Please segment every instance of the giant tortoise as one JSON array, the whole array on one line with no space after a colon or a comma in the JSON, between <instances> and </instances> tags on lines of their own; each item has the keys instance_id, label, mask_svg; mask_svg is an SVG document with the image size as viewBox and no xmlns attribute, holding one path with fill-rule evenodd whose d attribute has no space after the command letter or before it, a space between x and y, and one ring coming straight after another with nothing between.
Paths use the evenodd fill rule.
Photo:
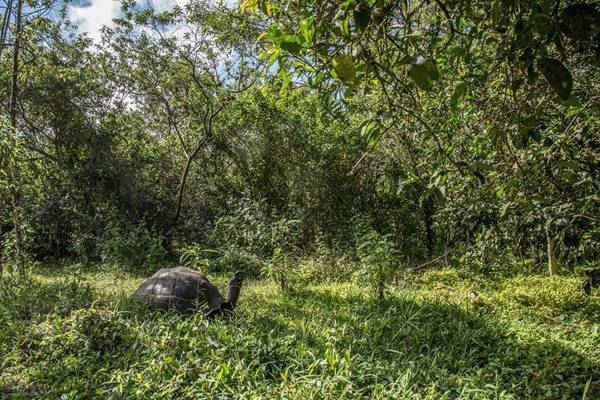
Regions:
<instances>
[{"instance_id":1,"label":"giant tortoise","mask_svg":"<svg viewBox=\"0 0 600 400\"><path fill-rule=\"evenodd\" d=\"M221 314L230 315L235 307L239 296L242 283L242 272L236 272L229 282L229 290L227 299L224 299L216 287L210 282L206 276L199 272L185 267L175 267L177 268L161 269L145 281L141 285L133 294L131 298L155 309L174 310L185 313L202 311L209 319Z\"/></svg>"}]
</instances>

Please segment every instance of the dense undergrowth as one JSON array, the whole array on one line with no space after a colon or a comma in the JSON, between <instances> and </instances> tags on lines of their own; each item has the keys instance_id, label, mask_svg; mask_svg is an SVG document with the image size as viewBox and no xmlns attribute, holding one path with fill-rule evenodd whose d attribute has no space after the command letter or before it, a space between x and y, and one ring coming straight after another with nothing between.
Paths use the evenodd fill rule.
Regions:
<instances>
[{"instance_id":1,"label":"dense undergrowth","mask_svg":"<svg viewBox=\"0 0 600 400\"><path fill-rule=\"evenodd\" d=\"M107 269L77 274L61 272L35 274L29 279L4 279L1 284L0 321L0 397L10 399L28 398L61 399L256 399L260 398L315 399L369 398L374 399L513 399L536 398L592 399L600 396L600 297L583 295L578 277L519 276L497 280L449 269L408 276L389 292L384 303L375 302L366 289L352 282L310 285L284 296L273 283L257 280L246 283L236 319L208 324L200 315L189 317L148 311L129 302L127 296L144 278ZM217 275L216 282L223 288L226 277Z\"/></svg>"}]
</instances>

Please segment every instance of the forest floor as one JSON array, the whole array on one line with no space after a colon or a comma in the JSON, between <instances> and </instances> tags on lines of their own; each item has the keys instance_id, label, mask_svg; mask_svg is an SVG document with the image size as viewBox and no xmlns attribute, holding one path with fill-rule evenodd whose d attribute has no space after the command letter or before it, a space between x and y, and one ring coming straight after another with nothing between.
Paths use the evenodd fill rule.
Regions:
<instances>
[{"instance_id":1,"label":"forest floor","mask_svg":"<svg viewBox=\"0 0 600 400\"><path fill-rule=\"evenodd\" d=\"M537 275L489 278L457 270L431 271L421 275L409 275L389 292L384 304L373 301L368 290L351 283L313 284L291 294L282 294L275 284L251 279L243 288L236 319L208 324L200 315L189 317L145 310L127 300L128 296L145 277L99 269L89 273L68 269L57 272L43 270L29 279L5 279L0 285L0 399L91 399L460 399L600 399L600 295L584 297L577 277L550 278ZM215 277L219 287L225 289L226 276Z\"/></svg>"}]
</instances>

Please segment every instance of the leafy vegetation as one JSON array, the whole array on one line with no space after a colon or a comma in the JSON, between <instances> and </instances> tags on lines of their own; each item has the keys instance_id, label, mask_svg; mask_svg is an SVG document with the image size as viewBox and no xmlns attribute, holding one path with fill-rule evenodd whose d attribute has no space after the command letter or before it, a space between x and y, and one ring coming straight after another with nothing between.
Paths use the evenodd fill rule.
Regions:
<instances>
[{"instance_id":1,"label":"leafy vegetation","mask_svg":"<svg viewBox=\"0 0 600 400\"><path fill-rule=\"evenodd\" d=\"M2 199L3 250L9 259L115 261L144 270L194 244L218 252L228 247L267 260L280 245L273 241L271 225L296 220L296 234L285 243L295 257L313 253L319 241L340 254L355 250L355 220L368 221L379 234L388 235L409 267L449 254L457 260L481 245L488 258L531 260L540 267L550 257L553 272L598 259L598 103L595 7L551 2L517 5L510 2L364 2L351 0L342 4L308 2L285 8L276 2L245 2L240 9L197 2L165 12L127 1L115 26L104 31L102 42L93 43L78 34L65 16L46 17L44 11L62 3L31 3L19 41L24 59L14 75L10 47L3 52L1 89L8 99L15 75L18 108L3 120Z\"/></svg>"},{"instance_id":2,"label":"leafy vegetation","mask_svg":"<svg viewBox=\"0 0 600 400\"><path fill-rule=\"evenodd\" d=\"M366 0L281 2L273 0L155 2L123 0L113 22L92 38L79 30L69 10L87 5L67 0L7 0L0 3L0 319L0 398L51 398L596 398L599 394L598 292L600 249L600 8L593 1ZM234 270L247 277L235 319L207 324L199 314L190 317L150 312L126 300L145 276L178 263L216 278L221 287Z\"/></svg>"},{"instance_id":3,"label":"leafy vegetation","mask_svg":"<svg viewBox=\"0 0 600 400\"><path fill-rule=\"evenodd\" d=\"M469 271L448 269L409 276L381 303L370 297L365 286L348 283L309 284L284 297L275 284L253 280L244 287L239 315L233 320L208 324L200 315L185 317L168 313L150 313L127 301L126 297L142 279L114 269L88 272L55 274L43 269L28 282L3 281L2 291L10 291L11 302L1 302L3 329L0 343L3 353L0 387L5 396L32 398L219 398L396 398L432 399L596 398L600 391L597 374L600 364L598 321L600 310L598 297L586 298L579 288L579 279L520 275L498 279L474 278ZM225 285L225 277L218 279L219 286Z\"/></svg>"}]
</instances>

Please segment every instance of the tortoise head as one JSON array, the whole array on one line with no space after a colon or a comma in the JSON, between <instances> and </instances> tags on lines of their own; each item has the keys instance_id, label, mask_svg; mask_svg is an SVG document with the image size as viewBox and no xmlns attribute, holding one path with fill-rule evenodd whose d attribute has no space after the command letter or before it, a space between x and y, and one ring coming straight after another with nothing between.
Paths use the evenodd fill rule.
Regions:
<instances>
[{"instance_id":1,"label":"tortoise head","mask_svg":"<svg viewBox=\"0 0 600 400\"><path fill-rule=\"evenodd\" d=\"M234 274L229 283L228 295L227 299L220 308L225 312L231 312L235 307L237 303L239 296L243 280L243 273L239 271Z\"/></svg>"}]
</instances>

